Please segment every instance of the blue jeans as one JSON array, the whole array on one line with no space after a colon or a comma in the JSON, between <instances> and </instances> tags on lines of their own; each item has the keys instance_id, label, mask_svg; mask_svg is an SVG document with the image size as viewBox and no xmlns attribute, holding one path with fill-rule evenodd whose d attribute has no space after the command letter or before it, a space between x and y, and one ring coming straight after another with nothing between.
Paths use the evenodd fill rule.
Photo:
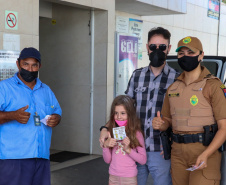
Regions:
<instances>
[{"instance_id":1,"label":"blue jeans","mask_svg":"<svg viewBox=\"0 0 226 185\"><path fill-rule=\"evenodd\" d=\"M163 155L160 155L160 152L147 152L147 162L145 165L141 165L137 163L138 174L137 175L138 185L146 185L147 180L149 173L150 173L154 181L154 185L172 185L172 181L170 172L171 164L170 160L165 160L163 157Z\"/></svg>"}]
</instances>

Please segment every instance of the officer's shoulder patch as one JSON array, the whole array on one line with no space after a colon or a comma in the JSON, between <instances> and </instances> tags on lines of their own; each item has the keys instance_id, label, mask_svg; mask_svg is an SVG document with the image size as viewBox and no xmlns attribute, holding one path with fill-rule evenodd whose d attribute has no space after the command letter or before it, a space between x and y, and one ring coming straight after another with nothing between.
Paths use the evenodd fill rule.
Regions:
<instances>
[{"instance_id":1,"label":"officer's shoulder patch","mask_svg":"<svg viewBox=\"0 0 226 185\"><path fill-rule=\"evenodd\" d=\"M169 92L168 97L179 97L179 93L170 93Z\"/></svg>"},{"instance_id":2,"label":"officer's shoulder patch","mask_svg":"<svg viewBox=\"0 0 226 185\"><path fill-rule=\"evenodd\" d=\"M225 89L226 88L224 84L221 84L220 88L223 89Z\"/></svg>"},{"instance_id":3,"label":"officer's shoulder patch","mask_svg":"<svg viewBox=\"0 0 226 185\"><path fill-rule=\"evenodd\" d=\"M226 98L226 88L224 84L221 84L220 88L222 89L225 96Z\"/></svg>"}]
</instances>

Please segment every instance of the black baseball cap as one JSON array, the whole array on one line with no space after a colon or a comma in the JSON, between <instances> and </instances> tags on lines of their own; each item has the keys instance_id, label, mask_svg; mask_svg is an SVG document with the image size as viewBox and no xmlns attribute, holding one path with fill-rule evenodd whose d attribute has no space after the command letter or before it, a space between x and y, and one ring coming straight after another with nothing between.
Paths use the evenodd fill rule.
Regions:
<instances>
[{"instance_id":1,"label":"black baseball cap","mask_svg":"<svg viewBox=\"0 0 226 185\"><path fill-rule=\"evenodd\" d=\"M40 64L41 62L41 56L40 52L36 49L32 47L27 47L29 48L24 48L21 52L18 59L34 58L39 62Z\"/></svg>"}]
</instances>

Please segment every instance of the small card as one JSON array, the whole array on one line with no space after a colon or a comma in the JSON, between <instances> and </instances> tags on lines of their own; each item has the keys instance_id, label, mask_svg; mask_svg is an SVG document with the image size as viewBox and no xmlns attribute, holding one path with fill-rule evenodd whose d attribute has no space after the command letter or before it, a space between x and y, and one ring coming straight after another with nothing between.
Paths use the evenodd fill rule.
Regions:
<instances>
[{"instance_id":1,"label":"small card","mask_svg":"<svg viewBox=\"0 0 226 185\"><path fill-rule=\"evenodd\" d=\"M32 116L34 117L34 120L35 126L41 126L40 117L41 116L36 115Z\"/></svg>"},{"instance_id":2,"label":"small card","mask_svg":"<svg viewBox=\"0 0 226 185\"><path fill-rule=\"evenodd\" d=\"M51 115L46 115L45 118L44 118L40 120L43 124L47 125L47 121L50 116Z\"/></svg>"},{"instance_id":3,"label":"small card","mask_svg":"<svg viewBox=\"0 0 226 185\"><path fill-rule=\"evenodd\" d=\"M198 167L194 167L194 166L187 169L185 170L192 171L193 171L199 168L201 168L199 167L205 163L203 161Z\"/></svg>"},{"instance_id":4,"label":"small card","mask_svg":"<svg viewBox=\"0 0 226 185\"><path fill-rule=\"evenodd\" d=\"M123 127L119 127L113 128L114 139L115 138L117 140L122 140L126 137L125 126L121 126Z\"/></svg>"}]
</instances>

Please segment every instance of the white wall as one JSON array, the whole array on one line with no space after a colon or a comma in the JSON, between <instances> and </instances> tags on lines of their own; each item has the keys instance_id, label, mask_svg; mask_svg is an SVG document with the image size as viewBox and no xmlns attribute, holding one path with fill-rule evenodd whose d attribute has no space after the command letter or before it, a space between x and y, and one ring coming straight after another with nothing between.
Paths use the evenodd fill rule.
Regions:
<instances>
[{"instance_id":1,"label":"white wall","mask_svg":"<svg viewBox=\"0 0 226 185\"><path fill-rule=\"evenodd\" d=\"M149 64L148 56L147 55L146 47L148 32L151 28L161 26L167 29L171 32L171 42L172 46L171 50L169 54L174 55L176 54L175 49L176 51L178 41L182 38L186 36L194 36L199 38L202 42L205 55L217 55L217 48L218 26L218 20L208 17L207 18L208 2L205 0L201 0L197 1L193 0L187 0L187 12L184 14L169 15L153 16L140 16L129 14L122 12L116 12L116 16L119 15L127 17L135 18L140 19L144 21L143 26L143 59L138 62L138 67L142 67ZM225 43L226 39L226 10L225 6L222 6L223 12L224 12L221 18L220 43L219 51L219 55L226 55L226 47Z\"/></svg>"},{"instance_id":2,"label":"white wall","mask_svg":"<svg viewBox=\"0 0 226 185\"><path fill-rule=\"evenodd\" d=\"M21 50L25 47L32 47L30 46L37 48L39 47L39 1L37 0L19 0L21 1L16 0L12 0L8 1L0 0L0 49L3 49L3 33L7 33L16 34L20 35L20 46ZM13 30L5 29L5 10L17 12L18 14L18 30Z\"/></svg>"}]
</instances>

